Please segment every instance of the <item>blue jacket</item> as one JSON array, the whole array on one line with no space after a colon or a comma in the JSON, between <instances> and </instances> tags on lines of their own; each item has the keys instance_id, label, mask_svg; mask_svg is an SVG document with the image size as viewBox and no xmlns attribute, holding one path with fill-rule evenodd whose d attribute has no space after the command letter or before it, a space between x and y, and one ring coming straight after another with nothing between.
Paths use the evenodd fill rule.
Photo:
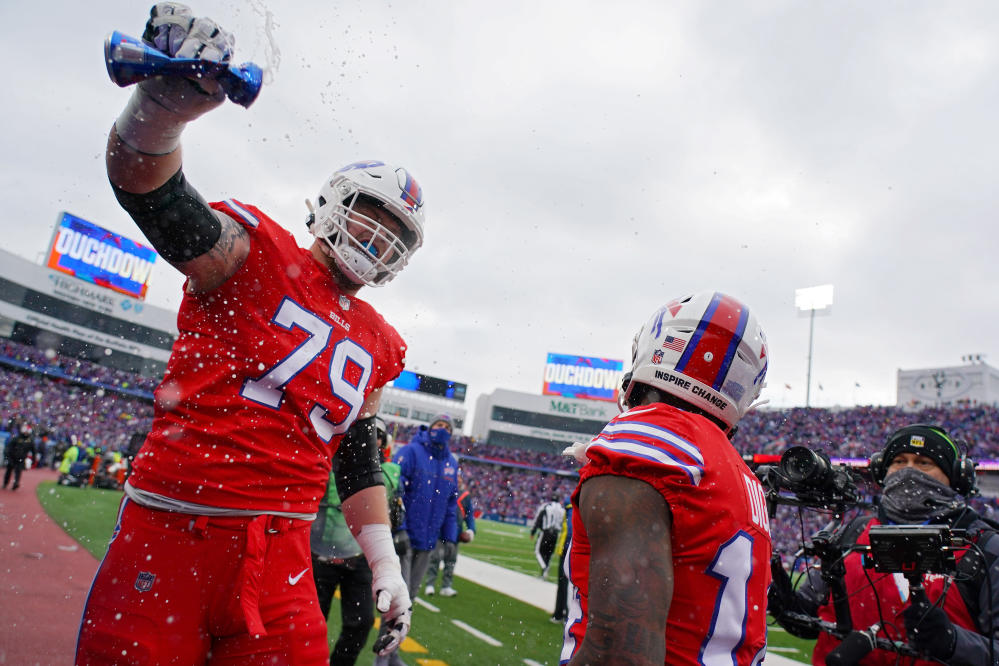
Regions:
<instances>
[{"instance_id":1,"label":"blue jacket","mask_svg":"<svg viewBox=\"0 0 999 666\"><path fill-rule=\"evenodd\" d=\"M400 465L400 488L406 511L405 525L413 550L431 550L435 547L439 536L450 542L457 542L457 484L458 462L446 445L435 446L429 440L429 431L422 429L414 435L410 442L396 453L393 461Z\"/></svg>"}]
</instances>

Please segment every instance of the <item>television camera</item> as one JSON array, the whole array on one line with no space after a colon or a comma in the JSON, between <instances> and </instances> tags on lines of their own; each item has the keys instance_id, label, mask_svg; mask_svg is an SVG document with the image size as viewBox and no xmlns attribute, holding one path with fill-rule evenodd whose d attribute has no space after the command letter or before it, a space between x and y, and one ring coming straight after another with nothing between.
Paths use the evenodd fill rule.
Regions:
<instances>
[{"instance_id":1,"label":"television camera","mask_svg":"<svg viewBox=\"0 0 999 666\"><path fill-rule=\"evenodd\" d=\"M772 516L778 504L813 508L830 509L840 514L848 508L862 504L855 476L845 465L833 465L825 453L802 446L792 446L782 453L778 466L762 465L756 469L756 473L765 491L769 510Z\"/></svg>"},{"instance_id":2,"label":"television camera","mask_svg":"<svg viewBox=\"0 0 999 666\"><path fill-rule=\"evenodd\" d=\"M803 543L798 554L819 559L819 576L823 603L831 598L836 622L820 620L813 612L805 612L795 595L779 554L775 553L772 561L773 585L771 589L771 606L777 605L781 611L773 613L785 628L801 630L802 635L816 635L820 631L829 633L843 642L827 656L827 665L855 664L876 647L904 656L918 657L920 653L906 643L886 638L879 624L858 630L853 627L845 581L847 555L858 553L863 559L863 566L881 573L901 573L908 579L912 604L930 605L921 584L924 573L956 574L956 552L968 548L963 531L940 525L876 525L868 530L869 544L857 544L856 540L867 521L860 518L845 522L841 520L847 509L872 507L871 503L863 500L857 486L858 475L844 465L833 465L826 454L797 445L784 451L778 464L757 467L756 474L764 488L771 518L779 504L832 511L832 521L812 536L810 544Z\"/></svg>"}]
</instances>

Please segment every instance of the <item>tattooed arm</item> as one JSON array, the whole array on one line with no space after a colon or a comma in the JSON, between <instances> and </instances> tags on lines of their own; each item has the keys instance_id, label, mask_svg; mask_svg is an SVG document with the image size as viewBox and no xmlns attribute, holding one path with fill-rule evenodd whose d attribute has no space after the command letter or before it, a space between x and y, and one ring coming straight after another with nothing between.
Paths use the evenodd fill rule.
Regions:
<instances>
[{"instance_id":1,"label":"tattooed arm","mask_svg":"<svg viewBox=\"0 0 999 666\"><path fill-rule=\"evenodd\" d=\"M588 479L582 486L579 503L580 515L591 544L588 615L585 637L569 665L578 666L597 664L646 665L661 666L665 660L665 638L667 618L673 591L673 570L671 544L671 516L668 504L654 488L642 481L621 476L599 476Z\"/></svg>"},{"instance_id":2,"label":"tattooed arm","mask_svg":"<svg viewBox=\"0 0 999 666\"><path fill-rule=\"evenodd\" d=\"M166 154L151 154L133 147L119 137L115 126L110 133L106 154L107 173L116 197L160 255L189 278L187 288L190 292L205 292L219 286L236 272L248 255L250 246L249 235L243 227L227 215L211 209L197 191L187 183L181 168L181 150L179 145Z\"/></svg>"}]
</instances>

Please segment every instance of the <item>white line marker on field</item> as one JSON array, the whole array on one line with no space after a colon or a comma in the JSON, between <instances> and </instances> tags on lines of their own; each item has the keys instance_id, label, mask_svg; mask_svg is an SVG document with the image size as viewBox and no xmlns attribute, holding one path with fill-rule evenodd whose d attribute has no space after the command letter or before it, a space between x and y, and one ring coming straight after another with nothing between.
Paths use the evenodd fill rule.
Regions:
<instances>
[{"instance_id":1,"label":"white line marker on field","mask_svg":"<svg viewBox=\"0 0 999 666\"><path fill-rule=\"evenodd\" d=\"M426 608L430 611L436 613L440 613L439 608L431 604L420 597L417 597L415 602Z\"/></svg>"},{"instance_id":2,"label":"white line marker on field","mask_svg":"<svg viewBox=\"0 0 999 666\"><path fill-rule=\"evenodd\" d=\"M452 619L451 622L456 626L462 629L483 641L495 647L499 647L503 644L494 638L484 633L457 619Z\"/></svg>"},{"instance_id":3,"label":"white line marker on field","mask_svg":"<svg viewBox=\"0 0 999 666\"><path fill-rule=\"evenodd\" d=\"M540 663L530 659L524 658L523 663L527 666L544 666L544 665Z\"/></svg>"}]
</instances>

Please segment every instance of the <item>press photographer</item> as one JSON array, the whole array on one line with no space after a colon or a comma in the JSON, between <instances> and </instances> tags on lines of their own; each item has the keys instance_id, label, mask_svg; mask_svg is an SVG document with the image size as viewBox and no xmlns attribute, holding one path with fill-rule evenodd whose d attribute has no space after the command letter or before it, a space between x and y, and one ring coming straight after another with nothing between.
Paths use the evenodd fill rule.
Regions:
<instances>
[{"instance_id":1,"label":"press photographer","mask_svg":"<svg viewBox=\"0 0 999 666\"><path fill-rule=\"evenodd\" d=\"M941 427L918 424L905 427L892 434L881 452L873 454L870 463L871 478L883 489L876 516L862 516L842 526L831 535L821 532L812 538L823 561L822 574L812 569L795 591L787 573L776 559L768 610L789 633L806 638L817 638L812 664L923 665L940 663L957 666L982 666L995 662L999 641L999 536L995 527L982 519L965 501L975 492L975 465ZM864 547L871 543L871 529L878 526L940 525L944 527L919 531L945 535L943 545L935 552L917 550L915 562L926 560L926 566L894 566L909 571L909 579L899 571L888 572L883 565L873 569L877 552ZM877 528L883 535L910 543L909 530ZM881 548L882 560L891 552ZM840 613L834 612L838 600Z\"/></svg>"}]
</instances>

